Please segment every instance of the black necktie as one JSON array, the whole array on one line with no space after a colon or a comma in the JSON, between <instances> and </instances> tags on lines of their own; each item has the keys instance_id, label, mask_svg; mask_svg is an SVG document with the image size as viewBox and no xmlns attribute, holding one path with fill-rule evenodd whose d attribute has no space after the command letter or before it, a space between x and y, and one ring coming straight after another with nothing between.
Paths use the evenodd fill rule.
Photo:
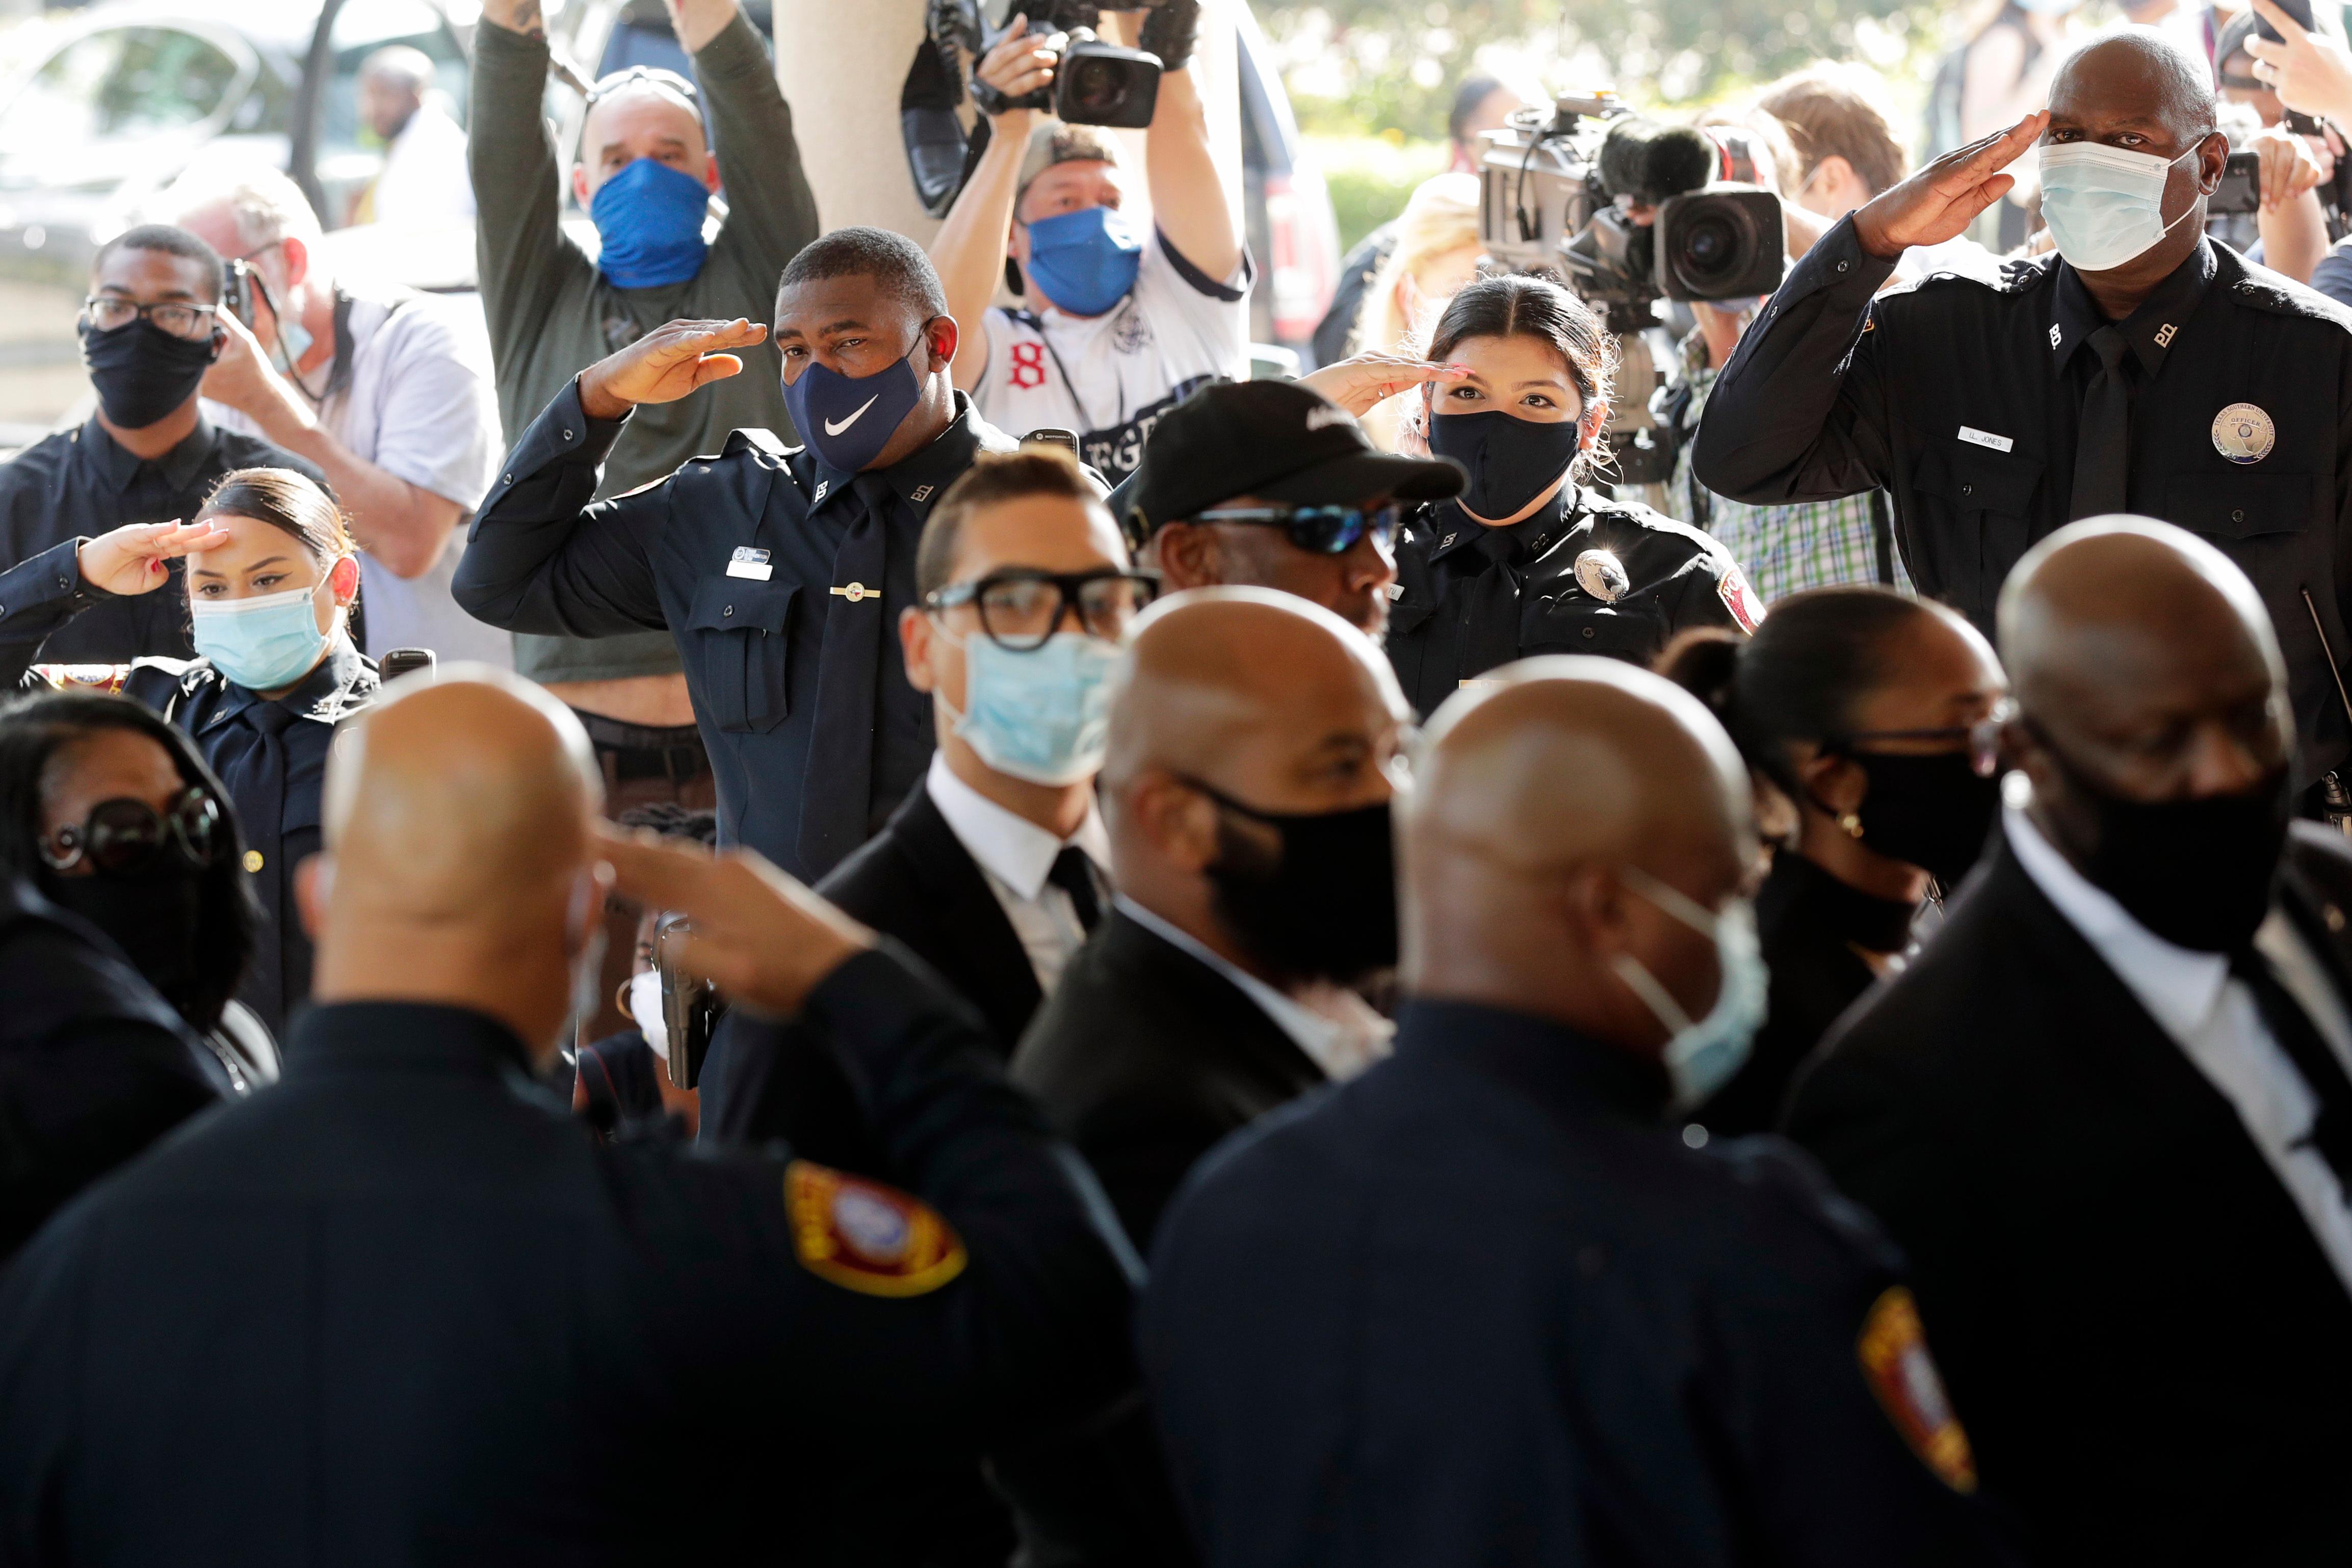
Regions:
<instances>
[{"instance_id":1,"label":"black necktie","mask_svg":"<svg viewBox=\"0 0 2352 1568\"><path fill-rule=\"evenodd\" d=\"M1067 893L1082 928L1089 934L1094 931L1100 919L1100 903L1089 857L1075 845L1064 847L1057 855L1047 875L1047 881Z\"/></svg>"},{"instance_id":2,"label":"black necktie","mask_svg":"<svg viewBox=\"0 0 2352 1568\"><path fill-rule=\"evenodd\" d=\"M1465 678L1474 678L1517 659L1520 647L1520 580L1513 563L1519 551L1509 529L1479 527L1484 530L1472 546L1491 563L1470 591L1462 671Z\"/></svg>"},{"instance_id":3,"label":"black necktie","mask_svg":"<svg viewBox=\"0 0 2352 1568\"><path fill-rule=\"evenodd\" d=\"M2095 331L2086 342L2101 362L2082 403L2069 514L2071 520L2126 511L2131 390L2125 361L2130 346L2121 329L2110 323Z\"/></svg>"},{"instance_id":4,"label":"black necktie","mask_svg":"<svg viewBox=\"0 0 2352 1568\"><path fill-rule=\"evenodd\" d=\"M888 618L883 600L889 514L896 497L887 481L875 474L860 474L852 483L862 510L837 547L821 647L817 694L803 784L798 846L803 878L815 882L866 840L868 832L876 732L878 677Z\"/></svg>"},{"instance_id":5,"label":"black necktie","mask_svg":"<svg viewBox=\"0 0 2352 1568\"><path fill-rule=\"evenodd\" d=\"M2337 1056L2302 1007L2276 978L2267 960L2250 949L2232 957L2231 972L2247 984L2266 1024L2318 1104L2311 1128L2292 1147L2313 1147L2330 1166L2346 1194L2352 1196L2352 1082Z\"/></svg>"},{"instance_id":6,"label":"black necktie","mask_svg":"<svg viewBox=\"0 0 2352 1568\"><path fill-rule=\"evenodd\" d=\"M248 849L247 867L255 878L255 891L278 926L261 933L254 965L254 993L264 995L285 984L281 957L285 929L294 917L278 893L286 886L281 860L286 769L284 733L299 719L295 710L282 702L257 700L248 703L236 717L255 733L257 742L239 765L225 770L224 784L228 788Z\"/></svg>"}]
</instances>

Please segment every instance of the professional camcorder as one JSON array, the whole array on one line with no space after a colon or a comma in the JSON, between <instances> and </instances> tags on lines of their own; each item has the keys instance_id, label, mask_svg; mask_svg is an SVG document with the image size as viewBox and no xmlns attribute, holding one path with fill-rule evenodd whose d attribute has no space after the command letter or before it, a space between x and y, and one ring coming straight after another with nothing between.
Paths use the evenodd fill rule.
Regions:
<instances>
[{"instance_id":1,"label":"professional camcorder","mask_svg":"<svg viewBox=\"0 0 2352 1568\"><path fill-rule=\"evenodd\" d=\"M1096 36L1104 6L1083 0L929 0L926 37L901 91L902 131L919 195L932 216L945 216L989 139L986 117L1016 107L1046 110L1064 122L1141 130L1151 122L1164 62L1158 54L1106 43ZM1030 35L1042 37L1063 32L1070 37L1049 88L1013 100L967 76L1022 16L1027 16ZM968 137L956 110L967 94L982 115Z\"/></svg>"},{"instance_id":2,"label":"professional camcorder","mask_svg":"<svg viewBox=\"0 0 2352 1568\"><path fill-rule=\"evenodd\" d=\"M1744 132L1661 124L1636 115L1606 91L1559 99L1552 110L1521 110L1501 130L1488 132L1482 164L1481 238L1490 257L1511 266L1554 268L1621 333L1647 328L1654 301L1755 298L1776 289L1784 273L1785 235L1779 198L1754 184L1756 162ZM1635 221L1646 210L1655 211L1653 223Z\"/></svg>"}]
</instances>

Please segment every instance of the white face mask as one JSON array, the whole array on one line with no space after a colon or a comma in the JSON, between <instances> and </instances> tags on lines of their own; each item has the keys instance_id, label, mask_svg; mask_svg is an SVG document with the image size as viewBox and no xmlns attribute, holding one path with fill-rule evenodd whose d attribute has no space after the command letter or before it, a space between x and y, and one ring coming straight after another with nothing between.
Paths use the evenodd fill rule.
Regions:
<instances>
[{"instance_id":1,"label":"white face mask","mask_svg":"<svg viewBox=\"0 0 2352 1568\"><path fill-rule=\"evenodd\" d=\"M2039 151L2043 216L2060 255L2080 272L2105 272L2129 263L2159 243L2168 231L2198 210L2194 202L2168 224L2162 216L2163 197L2172 165L2196 154L2196 146L2173 159L2095 142L2080 142L2042 146Z\"/></svg>"},{"instance_id":2,"label":"white face mask","mask_svg":"<svg viewBox=\"0 0 2352 1568\"><path fill-rule=\"evenodd\" d=\"M1677 999L1632 953L1618 954L1612 967L1670 1033L1661 1058L1674 1086L1673 1112L1680 1116L1696 1108L1736 1075L1750 1056L1755 1035L1768 1015L1769 971L1762 958L1752 904L1743 899L1731 901L1721 912L1709 911L1687 895L1629 866L1622 872L1634 891L1662 911L1716 942L1720 978L1716 1000L1706 1016L1694 1022Z\"/></svg>"},{"instance_id":3,"label":"white face mask","mask_svg":"<svg viewBox=\"0 0 2352 1568\"><path fill-rule=\"evenodd\" d=\"M666 1062L667 1058L667 1042L659 973L646 970L632 976L627 986L627 1011L654 1054Z\"/></svg>"}]
</instances>

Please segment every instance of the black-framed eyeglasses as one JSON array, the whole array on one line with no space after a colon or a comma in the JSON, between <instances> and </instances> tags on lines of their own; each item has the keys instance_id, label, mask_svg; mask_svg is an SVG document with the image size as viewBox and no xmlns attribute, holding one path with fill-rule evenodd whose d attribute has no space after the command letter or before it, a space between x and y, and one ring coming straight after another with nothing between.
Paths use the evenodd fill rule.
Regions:
<instances>
[{"instance_id":1,"label":"black-framed eyeglasses","mask_svg":"<svg viewBox=\"0 0 2352 1568\"><path fill-rule=\"evenodd\" d=\"M1111 641L1121 640L1134 616L1151 601L1158 589L1158 579L1148 574L1111 568L1075 574L1056 574L1031 568L1006 568L969 583L951 585L926 596L925 606L936 613L968 604L976 607L982 630L992 641L1012 651L1034 651L1071 618L1088 634Z\"/></svg>"},{"instance_id":2,"label":"black-framed eyeglasses","mask_svg":"<svg viewBox=\"0 0 2352 1568\"><path fill-rule=\"evenodd\" d=\"M2013 707L2004 700L1983 719L1970 725L1912 729L1855 731L1830 738L1824 744L1832 751L1853 751L1861 742L1940 742L1949 749L1966 749L1972 768L1979 776L1991 777L1998 770L2000 759L1999 739L2001 727L2013 714Z\"/></svg>"},{"instance_id":3,"label":"black-framed eyeglasses","mask_svg":"<svg viewBox=\"0 0 2352 1568\"><path fill-rule=\"evenodd\" d=\"M1255 507L1222 508L1201 512L1190 521L1270 526L1282 529L1292 544L1307 552L1333 555L1342 554L1368 534L1383 552L1391 549L1401 510L1393 504L1374 508L1328 506Z\"/></svg>"},{"instance_id":4,"label":"black-framed eyeglasses","mask_svg":"<svg viewBox=\"0 0 2352 1568\"><path fill-rule=\"evenodd\" d=\"M63 871L86 861L99 871L111 873L135 870L148 864L168 841L175 844L190 863L201 868L212 866L226 839L220 806L205 789L191 785L179 795L166 811L159 813L147 802L130 797L112 798L96 803L82 824L61 826L41 842L39 851L46 865Z\"/></svg>"},{"instance_id":5,"label":"black-framed eyeglasses","mask_svg":"<svg viewBox=\"0 0 2352 1568\"><path fill-rule=\"evenodd\" d=\"M170 335L193 340L209 336L217 307L173 301L143 304L131 300L109 296L89 296L84 300L84 316L99 331L112 331L142 317Z\"/></svg>"}]
</instances>

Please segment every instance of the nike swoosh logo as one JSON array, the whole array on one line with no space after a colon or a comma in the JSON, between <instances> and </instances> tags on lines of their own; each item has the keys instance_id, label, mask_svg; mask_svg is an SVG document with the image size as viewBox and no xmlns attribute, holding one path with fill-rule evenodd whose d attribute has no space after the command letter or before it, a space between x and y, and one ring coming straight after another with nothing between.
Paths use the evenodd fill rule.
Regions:
<instances>
[{"instance_id":1,"label":"nike swoosh logo","mask_svg":"<svg viewBox=\"0 0 2352 1568\"><path fill-rule=\"evenodd\" d=\"M828 419L824 422L825 432L829 437L837 437L856 422L878 398L878 393L849 416L836 423Z\"/></svg>"}]
</instances>

